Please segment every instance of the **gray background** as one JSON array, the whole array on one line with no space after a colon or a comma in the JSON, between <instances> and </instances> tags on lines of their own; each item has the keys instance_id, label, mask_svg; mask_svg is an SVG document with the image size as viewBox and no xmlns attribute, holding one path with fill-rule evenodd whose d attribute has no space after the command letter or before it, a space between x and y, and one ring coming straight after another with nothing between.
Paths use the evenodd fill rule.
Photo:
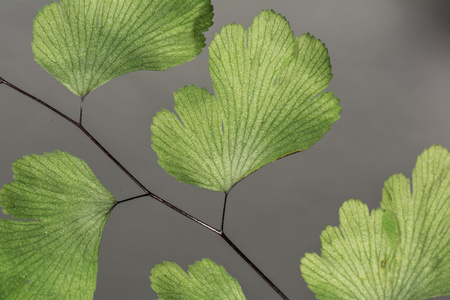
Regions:
<instances>
[{"instance_id":1,"label":"gray background","mask_svg":"<svg viewBox=\"0 0 450 300\"><path fill-rule=\"evenodd\" d=\"M237 185L230 195L225 229L229 237L292 299L315 299L300 276L299 260L306 252L320 252L319 235L326 225L338 225L338 209L348 198L359 198L371 208L379 207L384 180L399 171L410 177L418 154L435 143L450 149L450 6L448 1L422 1L403 2L375 1L364 3L356 1L217 1L213 3L215 12L214 25L206 34L208 46L214 34L227 24L237 22L247 27L261 9L273 9L286 17L296 35L309 32L324 41L329 49L334 77L329 88L341 101L343 108L341 118L324 138L309 150L269 164ZM208 71L208 52L206 48L196 60L163 72L135 72L112 80L88 96L86 100L84 124L132 173L155 193L211 225L219 227L223 195L178 182L159 167L156 156L150 146L150 126L153 116L162 108L173 110L173 92L187 84L194 84L213 91ZM95 299L156 299L148 278L151 267L165 260L176 262L184 268L205 256L224 266L231 275L238 279L248 299L277 299L277 295L216 235L149 198L143 198L118 206L113 212L106 226L100 251L98 281ZM100 180L118 200L141 194L140 190L124 175L77 129L48 110L4 86L0 86L0 186L12 180L11 163L23 155L64 150L86 161ZM79 100L34 62L30 44L32 37L32 22L36 12L50 0L0 0L0 75L73 117L77 118Z\"/></svg>"}]
</instances>

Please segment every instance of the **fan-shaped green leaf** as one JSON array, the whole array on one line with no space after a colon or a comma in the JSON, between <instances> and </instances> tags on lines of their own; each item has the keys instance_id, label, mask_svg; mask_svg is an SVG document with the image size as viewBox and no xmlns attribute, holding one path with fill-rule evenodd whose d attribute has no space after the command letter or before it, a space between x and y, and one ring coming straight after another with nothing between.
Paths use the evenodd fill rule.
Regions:
<instances>
[{"instance_id":1,"label":"fan-shaped green leaf","mask_svg":"<svg viewBox=\"0 0 450 300\"><path fill-rule=\"evenodd\" d=\"M356 200L351 200L344 203L340 210L340 227L328 226L321 235L322 247L321 257L316 254L307 254L301 261L302 275L318 299L423 299L450 294L450 155L447 150L440 146L434 146L420 154L413 172L413 190L411 195L410 180L401 174L392 175L385 183L381 207L369 213L367 206Z\"/></svg>"},{"instance_id":2,"label":"fan-shaped green leaf","mask_svg":"<svg viewBox=\"0 0 450 300\"><path fill-rule=\"evenodd\" d=\"M92 299L96 284L97 266L99 245L104 227L115 201L111 194L101 185L87 165L80 159L74 157L65 152L57 152L49 154L27 156L16 161L13 166L15 181L4 186L0 191L0 201L5 213L12 215L15 219L0 219L0 299Z\"/></svg>"},{"instance_id":3,"label":"fan-shaped green leaf","mask_svg":"<svg viewBox=\"0 0 450 300\"><path fill-rule=\"evenodd\" d=\"M246 299L238 282L226 272L226 270L209 259L203 259L199 261L188 267L188 275L175 263L164 262L152 269L150 279L152 282L152 288L157 292L160 299L173 300L183 299L214 300L241 300Z\"/></svg>"},{"instance_id":4,"label":"fan-shaped green leaf","mask_svg":"<svg viewBox=\"0 0 450 300\"><path fill-rule=\"evenodd\" d=\"M191 60L199 53L204 46L205 38L202 33L212 25L212 7L209 0L61 0L59 4L54 2L44 7L35 17L33 34L34 38L32 45L35 59L39 64L72 92L81 97L115 77L138 70L164 70Z\"/></svg>"},{"instance_id":5,"label":"fan-shaped green leaf","mask_svg":"<svg viewBox=\"0 0 450 300\"><path fill-rule=\"evenodd\" d=\"M210 60L210 70L216 96L194 86L186 86L175 94L175 109L180 119L173 113L166 110L159 112L153 121L152 130L153 148L158 156L160 165L180 181L219 191L227 191L240 180L264 165L284 156L307 149L321 138L338 118L341 109L336 98L330 93L323 93L332 76L327 50L321 42L308 34L295 38L286 20L272 11L263 11L255 19L248 32L240 25L234 24L227 26L217 35L209 48Z\"/></svg>"}]
</instances>

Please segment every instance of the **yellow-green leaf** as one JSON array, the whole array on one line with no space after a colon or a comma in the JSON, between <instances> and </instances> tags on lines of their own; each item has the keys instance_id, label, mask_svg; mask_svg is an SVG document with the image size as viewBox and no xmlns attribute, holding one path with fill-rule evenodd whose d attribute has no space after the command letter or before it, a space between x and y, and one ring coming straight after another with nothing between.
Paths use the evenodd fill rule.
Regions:
<instances>
[{"instance_id":1,"label":"yellow-green leaf","mask_svg":"<svg viewBox=\"0 0 450 300\"><path fill-rule=\"evenodd\" d=\"M5 185L0 191L0 203L6 213L12 215L15 219L0 219L0 299L92 299L96 284L99 245L104 227L115 201L113 197L100 183L85 162L65 152L56 152L42 155L33 155L17 160L13 167L15 181Z\"/></svg>"},{"instance_id":2,"label":"yellow-green leaf","mask_svg":"<svg viewBox=\"0 0 450 300\"><path fill-rule=\"evenodd\" d=\"M153 148L158 156L160 165L180 181L218 191L227 191L235 184L265 164L290 154L305 150L322 138L339 116L340 111L339 100L330 93L324 93L332 76L327 50L322 42L307 34L294 38L288 22L281 16L272 11L263 11L254 20L248 31L240 25L234 24L224 27L220 34L216 35L209 49L209 67L214 87L215 95L194 86L187 86L179 90L175 95L175 110L177 114L162 109L153 120L152 131Z\"/></svg>"},{"instance_id":3,"label":"yellow-green leaf","mask_svg":"<svg viewBox=\"0 0 450 300\"><path fill-rule=\"evenodd\" d=\"M212 24L212 8L210 0L61 0L59 4L55 2L45 6L37 15L34 21L33 40L32 46L36 61L47 71L77 96L83 97L97 87L118 76L138 70L164 70L191 60L198 54L205 45L205 38L203 34Z\"/></svg>"},{"instance_id":4,"label":"yellow-green leaf","mask_svg":"<svg viewBox=\"0 0 450 300\"><path fill-rule=\"evenodd\" d=\"M344 203L340 210L340 227L328 226L321 235L322 247L321 255L307 254L301 261L302 276L318 299L357 299L420 300L450 294L450 155L446 149L440 146L432 146L419 156L413 174L412 194L410 180L401 174L395 174L386 181L381 206L370 214L366 205L357 200L350 200Z\"/></svg>"},{"instance_id":5,"label":"yellow-green leaf","mask_svg":"<svg viewBox=\"0 0 450 300\"><path fill-rule=\"evenodd\" d=\"M218 265L209 259L204 259L198 261L188 267L188 274L175 263L165 262L156 266L152 269L150 279L152 282L152 288L157 292L160 299L171 300L187 299L196 300L244 300L246 299L239 284L236 279L229 275L223 267Z\"/></svg>"}]
</instances>

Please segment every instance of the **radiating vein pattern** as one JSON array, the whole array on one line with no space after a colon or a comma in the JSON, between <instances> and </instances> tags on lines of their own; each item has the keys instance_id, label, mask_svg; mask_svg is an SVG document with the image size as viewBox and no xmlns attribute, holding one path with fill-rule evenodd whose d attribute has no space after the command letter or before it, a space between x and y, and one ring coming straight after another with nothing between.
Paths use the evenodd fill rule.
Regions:
<instances>
[{"instance_id":1,"label":"radiating vein pattern","mask_svg":"<svg viewBox=\"0 0 450 300\"><path fill-rule=\"evenodd\" d=\"M246 299L240 286L236 279L229 275L225 269L209 259L204 259L198 261L188 267L188 274L175 263L165 262L156 266L152 269L150 279L152 282L152 288L157 292L160 299L175 300L181 299L204 300L244 300Z\"/></svg>"},{"instance_id":2,"label":"radiating vein pattern","mask_svg":"<svg viewBox=\"0 0 450 300\"><path fill-rule=\"evenodd\" d=\"M450 294L450 155L446 149L441 146L432 146L419 156L412 177L412 192L410 179L401 174L395 174L384 183L382 207L369 212L367 206L358 200L350 200L344 203L340 210L340 227L327 226L321 236L322 247L321 254L307 254L301 261L302 275L318 299L384 299L399 300L414 299L421 300Z\"/></svg>"},{"instance_id":3,"label":"radiating vein pattern","mask_svg":"<svg viewBox=\"0 0 450 300\"><path fill-rule=\"evenodd\" d=\"M4 186L0 191L0 203L6 213L11 215L16 219L0 219L0 299L92 299L96 284L98 253L102 232L115 200L112 196L98 181L87 165L80 159L74 157L65 152L56 152L42 155L27 156L16 161L13 167L15 181Z\"/></svg>"},{"instance_id":4,"label":"radiating vein pattern","mask_svg":"<svg viewBox=\"0 0 450 300\"><path fill-rule=\"evenodd\" d=\"M34 22L34 39L32 45L36 61L46 70L76 95L83 96L109 80L120 75L139 70L164 70L191 60L198 54L205 45L205 38L203 34L212 24L212 8L210 0L62 0L60 4L54 2L44 7L37 15Z\"/></svg>"},{"instance_id":5,"label":"radiating vein pattern","mask_svg":"<svg viewBox=\"0 0 450 300\"><path fill-rule=\"evenodd\" d=\"M286 155L305 150L322 138L339 116L340 111L339 100L330 93L322 92L327 88L332 76L330 63L327 50L322 42L307 34L294 38L288 22L281 16L271 11L263 11L254 21L248 31L238 24L227 25L215 37L209 48L209 66L215 94L193 86L187 86L179 90L175 95L175 114L166 110L159 112L153 121L152 132L153 148L158 155L160 165L180 181L219 191L227 191L236 183L262 166Z\"/></svg>"}]
</instances>

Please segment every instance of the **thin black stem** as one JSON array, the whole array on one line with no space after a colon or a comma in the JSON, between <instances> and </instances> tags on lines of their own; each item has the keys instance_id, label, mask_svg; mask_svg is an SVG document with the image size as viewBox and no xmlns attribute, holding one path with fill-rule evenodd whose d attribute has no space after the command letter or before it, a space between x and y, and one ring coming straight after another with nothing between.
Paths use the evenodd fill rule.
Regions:
<instances>
[{"instance_id":1,"label":"thin black stem","mask_svg":"<svg viewBox=\"0 0 450 300\"><path fill-rule=\"evenodd\" d=\"M216 233L220 233L220 230L217 229L198 219L179 208L170 203L158 196L154 194L148 189L136 178L106 149L103 145L92 136L89 131L82 126L79 122L77 122L68 116L47 103L23 90L4 79L5 78L0 77L0 82L15 90L42 105L63 118L75 126L83 132L104 154L111 159L115 165L123 172L138 186L149 196L167 206L173 210L179 213L195 222L212 231Z\"/></svg>"},{"instance_id":2,"label":"thin black stem","mask_svg":"<svg viewBox=\"0 0 450 300\"><path fill-rule=\"evenodd\" d=\"M229 191L228 191L226 192L225 192L223 208L222 214L221 231L219 234L240 257L265 281L273 289L278 293L280 297L284 299L288 299L276 285L257 267L239 248L228 238L224 232L224 228L226 208Z\"/></svg>"},{"instance_id":3,"label":"thin black stem","mask_svg":"<svg viewBox=\"0 0 450 300\"><path fill-rule=\"evenodd\" d=\"M0 82L26 96L54 112L75 126L83 132L104 154L111 159L115 165L123 172L138 186L149 196L165 205L186 217L208 229L216 233L221 231L198 219L156 195L151 192L120 163L106 148L91 135L89 131L82 126L79 122L77 122L65 114L45 102L23 90L4 79L5 78L0 77Z\"/></svg>"},{"instance_id":4,"label":"thin black stem","mask_svg":"<svg viewBox=\"0 0 450 300\"><path fill-rule=\"evenodd\" d=\"M222 216L221 229L222 233L224 230L225 215L226 209L228 195L228 192L225 192L223 208Z\"/></svg>"},{"instance_id":5,"label":"thin black stem","mask_svg":"<svg viewBox=\"0 0 450 300\"><path fill-rule=\"evenodd\" d=\"M198 224L215 233L222 237L227 243L246 263L250 265L259 276L264 279L269 286L273 289L284 299L288 299L278 288L275 284L272 283L234 243L227 237L223 231L226 206L227 197L228 193L225 194L224 205L222 217L221 231L208 224L198 219L160 197L154 194L149 190L123 166L106 148L91 135L89 131L82 126L82 116L84 96L81 98L80 111L80 116L79 123L47 103L32 95L0 77L0 84L4 84L22 94L42 105L72 124L82 131L106 156L110 158L117 167L123 172L138 186L145 192L143 194L119 201L114 204L113 208L119 204L139 198L148 196L167 206L171 209L177 212Z\"/></svg>"},{"instance_id":6,"label":"thin black stem","mask_svg":"<svg viewBox=\"0 0 450 300\"><path fill-rule=\"evenodd\" d=\"M5 78L0 77L0 82L15 90L24 95L37 102L50 110L63 118L67 121L78 127L78 123L74 120L58 110L53 107L45 102L32 95L12 84L4 79Z\"/></svg>"},{"instance_id":7,"label":"thin black stem","mask_svg":"<svg viewBox=\"0 0 450 300\"><path fill-rule=\"evenodd\" d=\"M81 97L80 106L79 122L80 126L82 126L83 109L84 105L84 98L86 97Z\"/></svg>"},{"instance_id":8,"label":"thin black stem","mask_svg":"<svg viewBox=\"0 0 450 300\"><path fill-rule=\"evenodd\" d=\"M128 198L123 200L117 201L116 202L112 208L111 209L111 210L116 206L119 204L132 200L140 198L150 196L147 194L148 193L144 194Z\"/></svg>"},{"instance_id":9,"label":"thin black stem","mask_svg":"<svg viewBox=\"0 0 450 300\"><path fill-rule=\"evenodd\" d=\"M282 299L289 300L289 299L272 281L254 264L237 246L222 232L220 235L229 245L240 257L246 261L248 265L250 265L257 274L276 292Z\"/></svg>"},{"instance_id":10,"label":"thin black stem","mask_svg":"<svg viewBox=\"0 0 450 300\"><path fill-rule=\"evenodd\" d=\"M149 191L149 196L158 201L162 203L172 209L200 225L204 227L217 234L219 234L220 232L221 231L212 226L196 218L184 211L168 202L156 195L150 192Z\"/></svg>"},{"instance_id":11,"label":"thin black stem","mask_svg":"<svg viewBox=\"0 0 450 300\"><path fill-rule=\"evenodd\" d=\"M137 185L145 192L148 194L151 194L149 190L137 179L112 155L106 148L91 135L89 131L84 128L83 126L78 123L77 123L76 127L78 127L95 145L108 157L121 169L122 173L123 172Z\"/></svg>"}]
</instances>

